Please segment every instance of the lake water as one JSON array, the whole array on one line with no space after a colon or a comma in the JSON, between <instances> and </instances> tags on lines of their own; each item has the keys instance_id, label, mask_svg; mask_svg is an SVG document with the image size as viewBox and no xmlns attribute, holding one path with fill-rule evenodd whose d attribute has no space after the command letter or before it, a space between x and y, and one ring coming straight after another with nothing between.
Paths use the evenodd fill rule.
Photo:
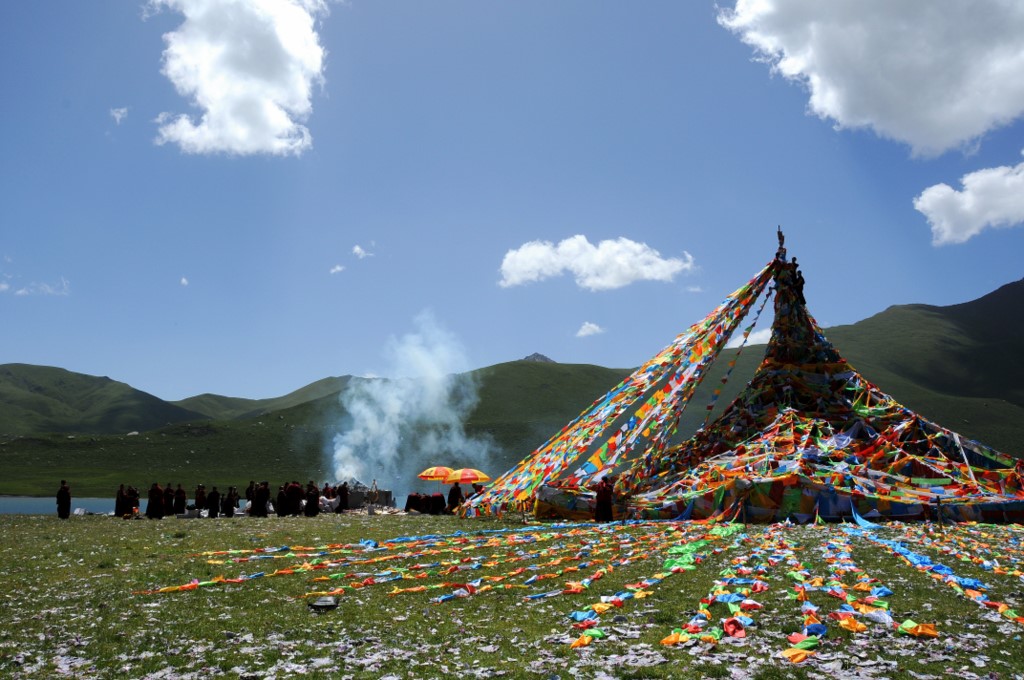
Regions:
<instances>
[{"instance_id":1,"label":"lake water","mask_svg":"<svg viewBox=\"0 0 1024 680\"><path fill-rule=\"evenodd\" d=\"M56 501L54 497L4 496L0 496L0 514L52 514L56 517ZM72 497L72 512L78 508L82 508L89 512L103 514L112 513L114 509L114 498L84 498Z\"/></svg>"}]
</instances>

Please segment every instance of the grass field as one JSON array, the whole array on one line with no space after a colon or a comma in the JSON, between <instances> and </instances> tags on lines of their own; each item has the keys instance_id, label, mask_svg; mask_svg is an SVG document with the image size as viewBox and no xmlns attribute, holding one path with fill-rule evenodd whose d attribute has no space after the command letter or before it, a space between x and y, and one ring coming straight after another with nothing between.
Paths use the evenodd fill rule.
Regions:
<instances>
[{"instance_id":1,"label":"grass field","mask_svg":"<svg viewBox=\"0 0 1024 680\"><path fill-rule=\"evenodd\" d=\"M1024 628L1008 613L967 598L964 594L1023 609L1021 527L890 525L866 534L847 533L842 527L728 526L724 529L693 523L560 527L499 520L465 521L447 517L353 514L277 519L127 521L104 517L0 516L0 570L5 623L0 629L0 675L7 677L235 677L470 678L889 677L893 678L1020 677L1024 674ZM862 613L855 616L867 629L851 633L828 616L844 603L825 590L842 587L854 603L869 593L853 589L858 581L893 591L884 600L896 625L908 619L937 625L938 638L905 636ZM706 608L710 619L706 632L731 615L729 603L706 601L746 589L762 609L738 612L753 619L744 637L725 637L715 645L696 639L667 647L660 642ZM779 657L807 621L795 588L800 586L829 632L814 654L799 665ZM610 599L589 645L571 648L583 633L568 615L600 609ZM894 539L917 561L924 555L945 569L919 570L878 541ZM338 608L317 614L307 606L315 592L337 592ZM975 587L962 594L935 576ZM177 585L185 591L139 594ZM666 569L666 559L676 560L679 574ZM468 596L433 602L461 591ZM419 541L390 540L431 535ZM252 552L284 545L287 550Z\"/></svg>"}]
</instances>

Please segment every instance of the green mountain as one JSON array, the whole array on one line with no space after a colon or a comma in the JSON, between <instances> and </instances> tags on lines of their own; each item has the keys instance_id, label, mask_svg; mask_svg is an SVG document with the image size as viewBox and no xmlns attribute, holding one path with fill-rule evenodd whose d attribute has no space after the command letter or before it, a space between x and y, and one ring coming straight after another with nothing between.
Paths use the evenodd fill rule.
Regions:
<instances>
[{"instance_id":1,"label":"green mountain","mask_svg":"<svg viewBox=\"0 0 1024 680\"><path fill-rule=\"evenodd\" d=\"M480 401L466 423L467 434L491 436L505 453L509 467L545 441L599 397L631 373L632 369L613 369L581 364L562 364L528 358L473 371L472 376L478 384Z\"/></svg>"},{"instance_id":2,"label":"green mountain","mask_svg":"<svg viewBox=\"0 0 1024 680\"><path fill-rule=\"evenodd\" d=\"M826 329L827 336L861 373L906 406L950 429L1019 457L1024 457L1024 363L1019 359L1024 347L1024 279L1004 286L976 301L945 307L918 305L895 306L854 325Z\"/></svg>"},{"instance_id":3,"label":"green mountain","mask_svg":"<svg viewBox=\"0 0 1024 680\"><path fill-rule=\"evenodd\" d=\"M203 414L164 401L152 395L106 377L99 377L76 373L59 368L21 364L0 364L0 434L15 435L42 432L84 432L107 433L151 430L171 423L204 419Z\"/></svg>"},{"instance_id":4,"label":"green mountain","mask_svg":"<svg viewBox=\"0 0 1024 680\"><path fill-rule=\"evenodd\" d=\"M981 298L967 303L944 307L921 305L896 306L854 325L828 329L828 336L837 344L849 343L848 359L869 370L878 370L908 383L944 394L1002 400L1024 407L1024 364L1019 357L1024 345L1024 279L1004 286Z\"/></svg>"},{"instance_id":5,"label":"green mountain","mask_svg":"<svg viewBox=\"0 0 1024 680\"><path fill-rule=\"evenodd\" d=\"M223 420L256 417L263 414L293 407L310 401L337 394L343 390L352 376L324 378L280 397L261 399L250 399L224 396L206 393L171 403L186 409L203 414L212 419Z\"/></svg>"},{"instance_id":6,"label":"green mountain","mask_svg":"<svg viewBox=\"0 0 1024 680\"><path fill-rule=\"evenodd\" d=\"M244 484L248 479L326 479L331 473L327 456L334 435L347 417L337 395L354 377L327 378L278 398L255 400L204 394L171 404L112 380L78 374L56 368L11 364L0 366L0 436L0 465L5 471L0 493L51 493L55 478L78 479L77 493L106 493L120 482L161 481ZM825 329L827 337L861 374L915 412L963 435L1024 459L1024 363L1017 358L1024 347L1024 279L971 302L945 307L922 305L895 306L856 324ZM620 381L630 370L540 361L533 357L473 371L470 376L478 386L479 402L465 424L469 434L490 436L503 451L494 467L510 468ZM725 351L682 416L679 437L690 435L707 417L714 418L745 385L762 359L763 345ZM735 358L737 365L723 386L727 363ZM711 389L723 389L712 411Z\"/></svg>"}]
</instances>

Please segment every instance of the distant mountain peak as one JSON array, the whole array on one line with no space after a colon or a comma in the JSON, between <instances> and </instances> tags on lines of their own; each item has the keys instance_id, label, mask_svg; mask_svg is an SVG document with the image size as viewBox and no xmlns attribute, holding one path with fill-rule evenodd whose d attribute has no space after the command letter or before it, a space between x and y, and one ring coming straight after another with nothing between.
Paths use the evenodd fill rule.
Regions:
<instances>
[{"instance_id":1,"label":"distant mountain peak","mask_svg":"<svg viewBox=\"0 0 1024 680\"><path fill-rule=\"evenodd\" d=\"M547 363L558 363L543 354L538 353L534 353L524 358L523 357L522 361L529 361Z\"/></svg>"}]
</instances>

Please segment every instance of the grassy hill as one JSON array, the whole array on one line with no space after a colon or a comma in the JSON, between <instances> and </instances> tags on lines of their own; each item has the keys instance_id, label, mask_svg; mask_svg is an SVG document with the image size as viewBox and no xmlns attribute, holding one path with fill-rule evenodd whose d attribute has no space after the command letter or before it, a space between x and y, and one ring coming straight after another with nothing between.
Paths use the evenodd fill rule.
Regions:
<instances>
[{"instance_id":1,"label":"grassy hill","mask_svg":"<svg viewBox=\"0 0 1024 680\"><path fill-rule=\"evenodd\" d=\"M60 476L78 479L77 494L108 494L119 483L176 482L242 485L250 479L329 478L326 450L345 415L337 394L352 378L327 378L278 398L259 400L203 395L171 404L117 382L53 368L10 364L0 367L0 434L0 462L5 470L0 493L49 494ZM858 371L901 403L944 426L1019 457L1024 455L1024 366L1017 357L1024 344L1024 281L1009 284L978 300L948 307L917 305L896 306L856 324L826 329L827 336ZM469 435L490 435L502 451L496 464L511 467L627 375L630 370L526 360L505 363L473 371L481 399L465 424ZM710 395L736 351L727 349L683 415L680 434L691 434L706 418ZM719 414L752 376L763 354L763 345L745 348L712 416ZM126 436L135 429L144 434Z\"/></svg>"},{"instance_id":2,"label":"grassy hill","mask_svg":"<svg viewBox=\"0 0 1024 680\"><path fill-rule=\"evenodd\" d=\"M828 337L860 372L903 404L946 427L1020 457L1024 457L1024 363L1019 359L1024 346L1024 284L1023 280L1009 284L975 301L947 307L920 305L897 306L856 324L826 330Z\"/></svg>"},{"instance_id":3,"label":"grassy hill","mask_svg":"<svg viewBox=\"0 0 1024 680\"><path fill-rule=\"evenodd\" d=\"M516 463L554 434L630 373L632 369L613 369L581 364L562 364L523 360L500 364L472 372L479 386L480 402L466 422L466 432L473 435L488 434L502 449L503 471Z\"/></svg>"},{"instance_id":4,"label":"grassy hill","mask_svg":"<svg viewBox=\"0 0 1024 680\"><path fill-rule=\"evenodd\" d=\"M206 418L203 414L165 401L107 377L99 377L76 373L59 368L12 363L0 366L0 434L15 435L42 432L68 432L124 433L149 430L173 423Z\"/></svg>"},{"instance_id":5,"label":"grassy hill","mask_svg":"<svg viewBox=\"0 0 1024 680\"><path fill-rule=\"evenodd\" d=\"M63 477L76 480L75 494L109 496L120 483L142 484L179 482L191 489L197 483L244 486L250 479L329 479L332 474L328 460L334 435L346 415L335 393L261 416L229 420L202 420L176 424L135 435L85 435L41 434L0 441L0 463L7 473L0 482L0 493L50 494L55 481ZM517 361L474 371L482 399L465 426L470 435L488 435L503 449L498 463L511 466L630 372L626 369L609 369L595 366Z\"/></svg>"},{"instance_id":6,"label":"grassy hill","mask_svg":"<svg viewBox=\"0 0 1024 680\"><path fill-rule=\"evenodd\" d=\"M251 480L272 480L276 483L286 480L326 479L331 476L323 453L332 425L341 414L336 399L327 397L264 416L241 420L200 420L172 425L134 435L72 435L42 434L0 441L0 464L6 472L0 483L0 494L49 495L55 491L54 483L63 477L74 481L73 492L79 496L112 496L118 485L123 483L145 488L153 482L182 484L191 490L198 483L224 488L232 484L243 488Z\"/></svg>"},{"instance_id":7,"label":"grassy hill","mask_svg":"<svg viewBox=\"0 0 1024 680\"><path fill-rule=\"evenodd\" d=\"M203 414L212 419L225 420L241 418L256 417L260 415L293 407L307 402L337 394L345 388L351 378L350 376L324 378L280 397L261 399L250 399L218 395L207 393L171 403L186 409Z\"/></svg>"}]
</instances>

